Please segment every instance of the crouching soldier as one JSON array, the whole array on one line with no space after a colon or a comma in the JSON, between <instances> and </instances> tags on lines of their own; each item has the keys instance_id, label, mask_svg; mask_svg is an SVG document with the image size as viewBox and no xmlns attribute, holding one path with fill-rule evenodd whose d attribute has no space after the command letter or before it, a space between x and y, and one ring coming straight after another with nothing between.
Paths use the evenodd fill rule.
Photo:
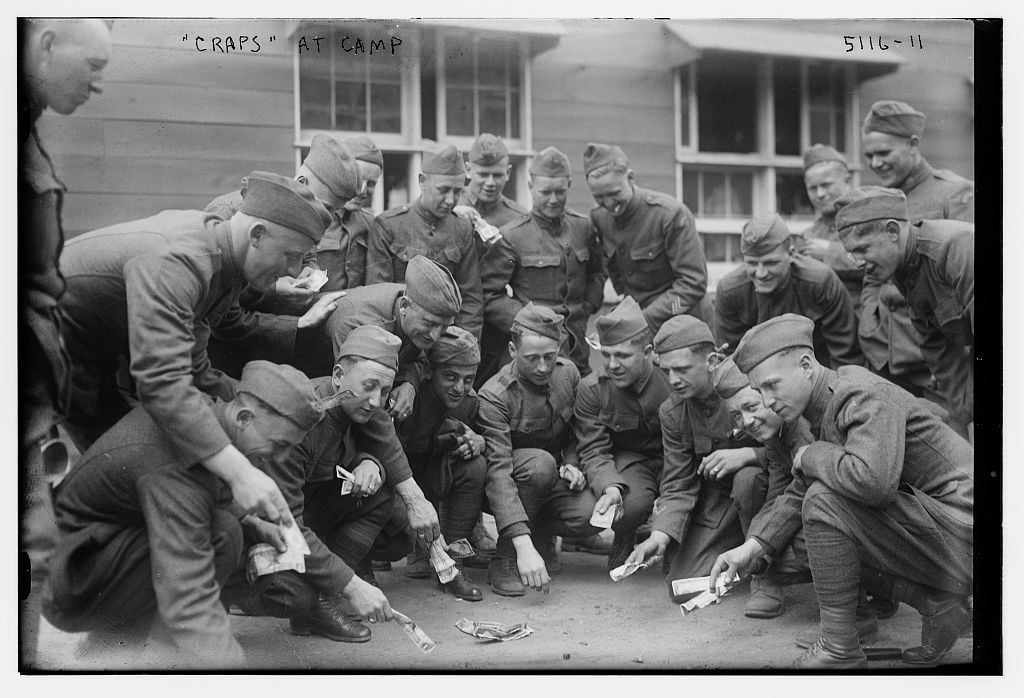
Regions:
<instances>
[{"instance_id":1,"label":"crouching soldier","mask_svg":"<svg viewBox=\"0 0 1024 698\"><path fill-rule=\"evenodd\" d=\"M430 367L428 375L420 385L411 415L398 426L398 433L410 463L414 477L440 515L441 533L447 543L470 537L483 506L487 463L484 457L484 438L473 430L477 420L478 400L472 386L480 360L479 344L471 332L451 325L428 351ZM405 572L407 577L422 579L436 577L425 550L417 545L408 557ZM461 571L456 578L442 586L445 590L464 600L477 601L482 599L481 591Z\"/></svg>"},{"instance_id":2,"label":"crouching soldier","mask_svg":"<svg viewBox=\"0 0 1024 698\"><path fill-rule=\"evenodd\" d=\"M140 644L149 634L174 663L211 668L236 668L245 664L242 649L232 635L228 616L219 598L220 586L240 563L242 552L242 526L261 526L255 516L245 514L242 502L251 501L251 493L239 488L230 473L217 473L182 457L169 437L143 407L136 407L105 433L84 454L54 492L54 510L60 535L51 562L51 575L43 605L43 614L52 625L67 632L91 631L90 644L102 650L104 642ZM256 360L246 366L234 399L225 403L205 397L218 424L241 454L260 468L248 476L276 488L264 472L283 460L321 418L309 379L293 368ZM255 512L291 525L292 516L282 500L280 512Z\"/></svg>"}]
</instances>

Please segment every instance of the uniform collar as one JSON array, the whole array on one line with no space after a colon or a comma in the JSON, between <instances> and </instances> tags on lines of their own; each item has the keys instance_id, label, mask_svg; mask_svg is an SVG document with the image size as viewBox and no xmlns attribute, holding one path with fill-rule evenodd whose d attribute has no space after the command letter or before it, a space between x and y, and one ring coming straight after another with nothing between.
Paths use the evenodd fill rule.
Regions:
<instances>
[{"instance_id":1,"label":"uniform collar","mask_svg":"<svg viewBox=\"0 0 1024 698\"><path fill-rule=\"evenodd\" d=\"M921 262L921 256L917 249L917 224L909 224L907 227L907 234L902 258L895 275L895 280L898 286L907 287L908 281L914 277L920 266Z\"/></svg>"},{"instance_id":2,"label":"uniform collar","mask_svg":"<svg viewBox=\"0 0 1024 698\"><path fill-rule=\"evenodd\" d=\"M430 225L433 226L439 223L442 219L437 217L434 213L425 208L422 203L420 196L410 205L411 209Z\"/></svg>"},{"instance_id":3,"label":"uniform collar","mask_svg":"<svg viewBox=\"0 0 1024 698\"><path fill-rule=\"evenodd\" d=\"M221 220L217 219L214 223L214 238L218 246L222 252L222 268L232 277L245 282L245 278L241 268L239 266L232 238L232 231L230 219L226 220Z\"/></svg>"},{"instance_id":4,"label":"uniform collar","mask_svg":"<svg viewBox=\"0 0 1024 698\"><path fill-rule=\"evenodd\" d=\"M704 398L693 398L689 401L700 410L706 417L710 417L714 412L722 403L720 396L713 389L710 394Z\"/></svg>"},{"instance_id":5,"label":"uniform collar","mask_svg":"<svg viewBox=\"0 0 1024 698\"><path fill-rule=\"evenodd\" d=\"M480 200L478 196L466 189L466 199L480 215L486 218L486 215L502 206L505 200L504 195L499 195L499 199L492 203L484 202Z\"/></svg>"},{"instance_id":6,"label":"uniform collar","mask_svg":"<svg viewBox=\"0 0 1024 698\"><path fill-rule=\"evenodd\" d=\"M556 218L550 218L545 216L534 210L531 210L531 216L537 225L546 231L556 235L561 231L562 224L565 214L563 208L563 214Z\"/></svg>"},{"instance_id":7,"label":"uniform collar","mask_svg":"<svg viewBox=\"0 0 1024 698\"><path fill-rule=\"evenodd\" d=\"M539 394L548 394L551 390L551 381L547 385L542 388L527 379L522 377L518 371L514 359L511 365L511 373L519 386L528 391ZM551 380L553 381L556 372L558 368L557 362L552 372Z\"/></svg>"},{"instance_id":8,"label":"uniform collar","mask_svg":"<svg viewBox=\"0 0 1024 698\"><path fill-rule=\"evenodd\" d=\"M816 437L820 434L821 424L825 411L831 398L832 389L838 377L837 371L821 366L820 372L814 381L809 402L803 413L803 417L809 421L812 431Z\"/></svg>"},{"instance_id":9,"label":"uniform collar","mask_svg":"<svg viewBox=\"0 0 1024 698\"><path fill-rule=\"evenodd\" d=\"M634 184L632 184L633 190L633 194L629 202L626 206L623 213L620 217L614 219L620 226L625 225L636 213L640 207L642 196L642 190Z\"/></svg>"},{"instance_id":10,"label":"uniform collar","mask_svg":"<svg viewBox=\"0 0 1024 698\"><path fill-rule=\"evenodd\" d=\"M651 380L655 369L652 361L647 361L646 369L639 379L631 386L632 390L638 395L642 394Z\"/></svg>"},{"instance_id":11,"label":"uniform collar","mask_svg":"<svg viewBox=\"0 0 1024 698\"><path fill-rule=\"evenodd\" d=\"M922 156L916 166L912 169L899 188L907 194L931 176L934 170L928 161Z\"/></svg>"},{"instance_id":12,"label":"uniform collar","mask_svg":"<svg viewBox=\"0 0 1024 698\"><path fill-rule=\"evenodd\" d=\"M349 428L351 424L351 420L340 405L326 411L326 418L330 419L335 425L338 431L342 433ZM325 380L314 387L316 396L321 399L330 397L335 394L335 390L333 380Z\"/></svg>"}]
</instances>

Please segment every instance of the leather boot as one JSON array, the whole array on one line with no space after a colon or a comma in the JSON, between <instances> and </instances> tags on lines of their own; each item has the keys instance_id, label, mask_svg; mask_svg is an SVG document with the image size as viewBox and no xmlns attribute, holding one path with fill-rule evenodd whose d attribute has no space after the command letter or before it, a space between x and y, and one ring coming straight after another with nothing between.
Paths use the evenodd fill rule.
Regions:
<instances>
[{"instance_id":1,"label":"leather boot","mask_svg":"<svg viewBox=\"0 0 1024 698\"><path fill-rule=\"evenodd\" d=\"M878 631L878 624L875 616L868 616L864 617L859 617L855 620L860 644L865 645L872 643L877 639ZM795 640L797 646L803 648L808 648L812 646L820 635L820 626L816 626L808 629L800 633Z\"/></svg>"},{"instance_id":2,"label":"leather boot","mask_svg":"<svg viewBox=\"0 0 1024 698\"><path fill-rule=\"evenodd\" d=\"M488 558L493 555L496 549L496 541L490 535L482 520L483 514L478 518L469 540L477 554L484 558Z\"/></svg>"},{"instance_id":3,"label":"leather boot","mask_svg":"<svg viewBox=\"0 0 1024 698\"><path fill-rule=\"evenodd\" d=\"M783 605L783 592L781 587L775 584L763 575L751 577L750 588L750 594L744 606L744 615L751 618L757 618L768 619L777 617L782 613Z\"/></svg>"},{"instance_id":4,"label":"leather boot","mask_svg":"<svg viewBox=\"0 0 1024 698\"><path fill-rule=\"evenodd\" d=\"M434 571L427 556L418 545L415 545L412 552L407 557L404 573L406 577L417 579L427 579L434 575Z\"/></svg>"},{"instance_id":5,"label":"leather boot","mask_svg":"<svg viewBox=\"0 0 1024 698\"><path fill-rule=\"evenodd\" d=\"M380 588L380 586L375 577L371 561L367 557L357 565L353 567L353 570L358 577L375 587Z\"/></svg>"},{"instance_id":6,"label":"leather boot","mask_svg":"<svg viewBox=\"0 0 1024 698\"><path fill-rule=\"evenodd\" d=\"M608 572L624 564L626 560L632 552L635 546L636 534L635 530L628 532L618 532L614 533L614 537L607 564Z\"/></svg>"},{"instance_id":7,"label":"leather boot","mask_svg":"<svg viewBox=\"0 0 1024 698\"><path fill-rule=\"evenodd\" d=\"M290 619L291 632L296 635L307 636L314 634L326 637L334 641L358 643L368 642L371 638L371 631L367 626L357 621L348 620L332 601L320 594L317 600L306 615Z\"/></svg>"},{"instance_id":8,"label":"leather boot","mask_svg":"<svg viewBox=\"0 0 1024 698\"><path fill-rule=\"evenodd\" d=\"M600 555L607 555L611 553L613 542L613 533L609 528L597 534L585 537L563 538L562 550L572 552L585 552Z\"/></svg>"},{"instance_id":9,"label":"leather boot","mask_svg":"<svg viewBox=\"0 0 1024 698\"><path fill-rule=\"evenodd\" d=\"M933 666L951 651L960 634L972 621L972 613L965 601L965 597L940 592L920 608L922 615L921 645L906 649L903 654L903 662L920 666Z\"/></svg>"},{"instance_id":10,"label":"leather boot","mask_svg":"<svg viewBox=\"0 0 1024 698\"><path fill-rule=\"evenodd\" d=\"M482 601L482 593L480 589L473 584L471 579L462 571L451 581L443 584L438 580L438 585L447 593L453 594L457 598L472 602Z\"/></svg>"},{"instance_id":11,"label":"leather boot","mask_svg":"<svg viewBox=\"0 0 1024 698\"><path fill-rule=\"evenodd\" d=\"M883 620L891 618L898 612L900 604L898 601L880 596L873 596L867 603L868 608L878 619Z\"/></svg>"},{"instance_id":12,"label":"leather boot","mask_svg":"<svg viewBox=\"0 0 1024 698\"><path fill-rule=\"evenodd\" d=\"M524 596L526 588L521 581L515 559L499 555L492 560L488 568L488 581L494 593L504 596Z\"/></svg>"},{"instance_id":13,"label":"leather boot","mask_svg":"<svg viewBox=\"0 0 1024 698\"><path fill-rule=\"evenodd\" d=\"M816 671L849 670L865 669L868 665L863 651L858 643L839 643L833 642L823 637L819 637L791 666L795 669Z\"/></svg>"}]
</instances>

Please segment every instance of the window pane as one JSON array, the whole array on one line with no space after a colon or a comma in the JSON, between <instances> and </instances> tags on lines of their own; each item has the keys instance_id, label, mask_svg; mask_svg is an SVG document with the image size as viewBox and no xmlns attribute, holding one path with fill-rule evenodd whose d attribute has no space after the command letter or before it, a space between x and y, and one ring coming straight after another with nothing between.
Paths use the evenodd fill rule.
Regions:
<instances>
[{"instance_id":1,"label":"window pane","mask_svg":"<svg viewBox=\"0 0 1024 698\"><path fill-rule=\"evenodd\" d=\"M384 166L383 179L384 200L383 204L384 210L404 204L415 198L415 194L410 195L408 177L409 155L400 153L385 153L383 155Z\"/></svg>"},{"instance_id":2,"label":"window pane","mask_svg":"<svg viewBox=\"0 0 1024 698\"><path fill-rule=\"evenodd\" d=\"M689 169L684 166L683 179L683 201L691 211L696 215L701 215L698 190L699 182L699 173L695 170Z\"/></svg>"},{"instance_id":3,"label":"window pane","mask_svg":"<svg viewBox=\"0 0 1024 698\"><path fill-rule=\"evenodd\" d=\"M748 217L752 215L753 181L753 175L750 173L732 173L729 175L730 181L730 215L734 217Z\"/></svg>"},{"instance_id":4,"label":"window pane","mask_svg":"<svg viewBox=\"0 0 1024 698\"><path fill-rule=\"evenodd\" d=\"M447 125L446 130L448 135L460 135L471 136L475 135L473 112L473 89L457 88L448 88L446 92L446 109Z\"/></svg>"},{"instance_id":5,"label":"window pane","mask_svg":"<svg viewBox=\"0 0 1024 698\"><path fill-rule=\"evenodd\" d=\"M690 70L688 66L685 66L679 70L680 88L680 143L682 147L690 147L691 143L690 134L690 87L691 83L690 78Z\"/></svg>"},{"instance_id":6,"label":"window pane","mask_svg":"<svg viewBox=\"0 0 1024 698\"><path fill-rule=\"evenodd\" d=\"M757 85L755 61L748 56L735 56L710 52L701 61L698 68L697 86L699 110L699 150L703 152L720 152L749 153L757 151Z\"/></svg>"},{"instance_id":7,"label":"window pane","mask_svg":"<svg viewBox=\"0 0 1024 698\"><path fill-rule=\"evenodd\" d=\"M511 120L508 132L508 137L512 139L516 139L520 138L520 106L518 90L512 90L510 97L511 102L510 109L510 116Z\"/></svg>"},{"instance_id":8,"label":"window pane","mask_svg":"<svg viewBox=\"0 0 1024 698\"><path fill-rule=\"evenodd\" d=\"M480 111L480 122L479 131L482 133L486 132L505 137L507 129L505 108L506 102L504 91L480 90L478 94Z\"/></svg>"},{"instance_id":9,"label":"window pane","mask_svg":"<svg viewBox=\"0 0 1024 698\"><path fill-rule=\"evenodd\" d=\"M773 64L774 113L775 121L775 153L782 155L800 155L800 62L795 60L776 59Z\"/></svg>"},{"instance_id":10,"label":"window pane","mask_svg":"<svg viewBox=\"0 0 1024 698\"><path fill-rule=\"evenodd\" d=\"M446 80L449 85L468 86L472 85L474 80L473 71L473 46L472 39L446 36L444 42L445 50L444 65Z\"/></svg>"},{"instance_id":11,"label":"window pane","mask_svg":"<svg viewBox=\"0 0 1024 698\"><path fill-rule=\"evenodd\" d=\"M778 213L784 216L802 215L811 216L814 212L806 193L803 177L802 173L787 173L779 171L776 175L776 209Z\"/></svg>"},{"instance_id":12,"label":"window pane","mask_svg":"<svg viewBox=\"0 0 1024 698\"><path fill-rule=\"evenodd\" d=\"M701 233L705 253L706 261L711 262L723 262L727 261L726 250L726 235L714 233Z\"/></svg>"},{"instance_id":13,"label":"window pane","mask_svg":"<svg viewBox=\"0 0 1024 698\"><path fill-rule=\"evenodd\" d=\"M302 129L320 129L329 130L333 128L331 120L331 107L330 82L328 78L323 78L300 72L301 125Z\"/></svg>"},{"instance_id":14,"label":"window pane","mask_svg":"<svg viewBox=\"0 0 1024 698\"><path fill-rule=\"evenodd\" d=\"M400 56L396 53L395 57L389 54L385 55L375 54L370 62L370 72L372 83L382 82L400 84L401 80L401 73Z\"/></svg>"},{"instance_id":15,"label":"window pane","mask_svg":"<svg viewBox=\"0 0 1024 698\"><path fill-rule=\"evenodd\" d=\"M477 81L480 87L504 87L507 81L508 64L509 52L514 50L514 46L506 41L480 41L477 46Z\"/></svg>"},{"instance_id":16,"label":"window pane","mask_svg":"<svg viewBox=\"0 0 1024 698\"><path fill-rule=\"evenodd\" d=\"M363 131L367 130L366 109L366 91L364 82L358 82L336 81L335 86L335 98L336 102L335 111L336 129L343 130Z\"/></svg>"},{"instance_id":17,"label":"window pane","mask_svg":"<svg viewBox=\"0 0 1024 698\"><path fill-rule=\"evenodd\" d=\"M717 172L703 172L703 204L701 213L705 216L711 216L724 217L727 212L727 198L725 174Z\"/></svg>"},{"instance_id":18,"label":"window pane","mask_svg":"<svg viewBox=\"0 0 1024 698\"><path fill-rule=\"evenodd\" d=\"M386 84L374 84L371 88L371 130L375 132L401 133L401 91L399 86Z\"/></svg>"},{"instance_id":19,"label":"window pane","mask_svg":"<svg viewBox=\"0 0 1024 698\"><path fill-rule=\"evenodd\" d=\"M816 63L809 66L808 74L811 138L812 143L822 143L829 144L841 151L845 150L845 128L843 82L841 68L833 64Z\"/></svg>"}]
</instances>

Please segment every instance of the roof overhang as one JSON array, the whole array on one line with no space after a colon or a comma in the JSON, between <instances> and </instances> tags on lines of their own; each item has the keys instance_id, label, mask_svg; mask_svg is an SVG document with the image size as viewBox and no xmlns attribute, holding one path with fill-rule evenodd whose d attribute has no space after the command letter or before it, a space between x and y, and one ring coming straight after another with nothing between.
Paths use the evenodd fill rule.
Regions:
<instances>
[{"instance_id":1,"label":"roof overhang","mask_svg":"<svg viewBox=\"0 0 1024 698\"><path fill-rule=\"evenodd\" d=\"M895 71L904 61L891 46L886 52L876 47L872 50L860 50L858 43L852 52L843 40L843 35L836 30L837 22L832 20L667 20L667 30L687 49L682 54L684 64L699 59L707 50L853 63L857 66L857 79L861 81Z\"/></svg>"},{"instance_id":2,"label":"roof overhang","mask_svg":"<svg viewBox=\"0 0 1024 698\"><path fill-rule=\"evenodd\" d=\"M546 19L489 19L419 18L412 21L416 24L430 25L435 27L465 30L475 34L502 35L509 37L518 36L527 36L530 40L530 54L534 55L554 48L562 37L567 34L567 30L558 20Z\"/></svg>"}]
</instances>

